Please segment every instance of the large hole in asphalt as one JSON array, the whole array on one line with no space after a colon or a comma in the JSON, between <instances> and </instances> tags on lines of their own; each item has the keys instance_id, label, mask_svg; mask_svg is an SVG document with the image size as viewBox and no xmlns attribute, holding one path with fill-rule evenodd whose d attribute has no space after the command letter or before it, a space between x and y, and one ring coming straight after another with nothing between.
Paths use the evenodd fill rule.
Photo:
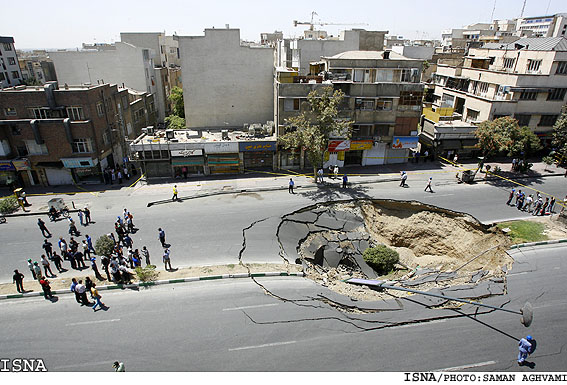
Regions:
<instances>
[{"instance_id":1,"label":"large hole in asphalt","mask_svg":"<svg viewBox=\"0 0 567 385\"><path fill-rule=\"evenodd\" d=\"M380 292L364 286L354 286L342 281L349 278L383 279L393 281L397 285L423 291L439 289L450 295L463 298L479 298L505 293L505 275L513 261L506 251L511 242L498 228L481 224L472 216L416 202L385 200L355 200L314 205L285 216L278 231L279 240L288 239L281 244L285 254L303 264L307 277L332 290L356 300L368 301L391 298L393 292ZM385 276L380 276L363 261L362 254L366 248L381 244L385 245L399 252L400 262L394 271ZM395 296L409 295L402 292L395 292ZM289 242L292 238L298 242Z\"/></svg>"}]
</instances>

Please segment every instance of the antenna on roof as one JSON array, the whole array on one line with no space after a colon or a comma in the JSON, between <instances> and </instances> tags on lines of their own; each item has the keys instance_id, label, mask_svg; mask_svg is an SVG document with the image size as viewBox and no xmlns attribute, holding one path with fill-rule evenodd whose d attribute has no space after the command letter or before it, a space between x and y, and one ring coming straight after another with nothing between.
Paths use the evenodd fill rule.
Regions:
<instances>
[{"instance_id":1,"label":"antenna on roof","mask_svg":"<svg viewBox=\"0 0 567 385\"><path fill-rule=\"evenodd\" d=\"M524 12L527 0L524 0L520 16L520 18L523 17Z\"/></svg>"},{"instance_id":2,"label":"antenna on roof","mask_svg":"<svg viewBox=\"0 0 567 385\"><path fill-rule=\"evenodd\" d=\"M491 22L494 21L494 14L496 6L496 0L494 2L494 4L491 16Z\"/></svg>"}]
</instances>

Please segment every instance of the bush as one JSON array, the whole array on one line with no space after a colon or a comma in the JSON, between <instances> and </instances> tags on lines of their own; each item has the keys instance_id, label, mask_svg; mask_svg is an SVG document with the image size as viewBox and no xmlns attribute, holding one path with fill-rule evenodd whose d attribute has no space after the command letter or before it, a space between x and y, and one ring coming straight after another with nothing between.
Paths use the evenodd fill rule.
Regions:
<instances>
[{"instance_id":1,"label":"bush","mask_svg":"<svg viewBox=\"0 0 567 385\"><path fill-rule=\"evenodd\" d=\"M0 213L4 214L8 214L12 213L17 210L18 206L19 207L17 199L13 196L9 196L0 200Z\"/></svg>"},{"instance_id":2,"label":"bush","mask_svg":"<svg viewBox=\"0 0 567 385\"><path fill-rule=\"evenodd\" d=\"M152 282L158 279L158 272L155 271L156 266L154 265L148 265L145 267L136 267L135 270L137 276L139 281L144 282Z\"/></svg>"},{"instance_id":3,"label":"bush","mask_svg":"<svg viewBox=\"0 0 567 385\"><path fill-rule=\"evenodd\" d=\"M105 235L99 237L95 243L95 250L97 255L99 255L110 256L112 253L114 249L114 241L109 236Z\"/></svg>"},{"instance_id":4,"label":"bush","mask_svg":"<svg viewBox=\"0 0 567 385\"><path fill-rule=\"evenodd\" d=\"M379 246L366 249L363 254L363 258L366 263L376 271L382 274L386 274L392 270L393 270L395 264L399 262L399 256L398 252L384 245L377 245Z\"/></svg>"}]
</instances>

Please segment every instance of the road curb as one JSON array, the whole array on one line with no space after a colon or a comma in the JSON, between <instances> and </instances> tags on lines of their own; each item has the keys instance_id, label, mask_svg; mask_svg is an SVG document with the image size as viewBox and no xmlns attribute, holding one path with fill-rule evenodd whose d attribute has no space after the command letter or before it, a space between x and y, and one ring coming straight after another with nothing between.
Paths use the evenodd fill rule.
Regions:
<instances>
[{"instance_id":1,"label":"road curb","mask_svg":"<svg viewBox=\"0 0 567 385\"><path fill-rule=\"evenodd\" d=\"M17 217L22 216L41 215L49 215L49 212L25 212L25 213L5 214L3 215L6 217ZM79 209L69 209L68 212L70 213L74 213L79 211Z\"/></svg>"},{"instance_id":2,"label":"road curb","mask_svg":"<svg viewBox=\"0 0 567 385\"><path fill-rule=\"evenodd\" d=\"M543 241L527 243L518 244L510 246L509 250L518 249L524 247L530 247L544 245L554 244L563 243L567 243L567 239L558 239L560 240L555 240Z\"/></svg>"},{"instance_id":3,"label":"road curb","mask_svg":"<svg viewBox=\"0 0 567 385\"><path fill-rule=\"evenodd\" d=\"M240 273L236 274L227 274L210 276L192 277L174 279L164 280L160 280L152 282L142 282L130 284L121 284L97 286L98 291L132 289L136 288L187 282L217 280L221 279L242 278L270 277L279 276L287 276L304 277L306 273L302 272L292 273L279 271L281 272ZM37 292L1 295L0 296L0 300L33 297L40 297L44 295L42 291ZM52 293L58 295L71 293L69 289L52 290Z\"/></svg>"}]
</instances>

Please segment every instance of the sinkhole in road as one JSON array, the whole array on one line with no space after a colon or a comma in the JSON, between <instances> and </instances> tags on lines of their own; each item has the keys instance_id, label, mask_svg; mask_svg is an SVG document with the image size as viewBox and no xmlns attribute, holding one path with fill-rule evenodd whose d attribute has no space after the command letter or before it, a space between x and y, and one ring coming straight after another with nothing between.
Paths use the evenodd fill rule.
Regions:
<instances>
[{"instance_id":1,"label":"sinkhole in road","mask_svg":"<svg viewBox=\"0 0 567 385\"><path fill-rule=\"evenodd\" d=\"M461 298L481 298L505 293L505 276L514 261L506 252L511 242L497 227L484 225L469 215L413 201L377 200L351 200L313 205L284 216L278 231L278 238L287 240L281 244L285 256L303 264L307 277L332 290L356 300L376 300L408 295L401 292L379 292L364 286L354 286L342 281L349 278L383 279L394 281L398 285L424 291L441 289ZM400 261L395 270L386 276L380 276L363 261L362 254L366 248L381 244L385 245L399 252Z\"/></svg>"}]
</instances>

